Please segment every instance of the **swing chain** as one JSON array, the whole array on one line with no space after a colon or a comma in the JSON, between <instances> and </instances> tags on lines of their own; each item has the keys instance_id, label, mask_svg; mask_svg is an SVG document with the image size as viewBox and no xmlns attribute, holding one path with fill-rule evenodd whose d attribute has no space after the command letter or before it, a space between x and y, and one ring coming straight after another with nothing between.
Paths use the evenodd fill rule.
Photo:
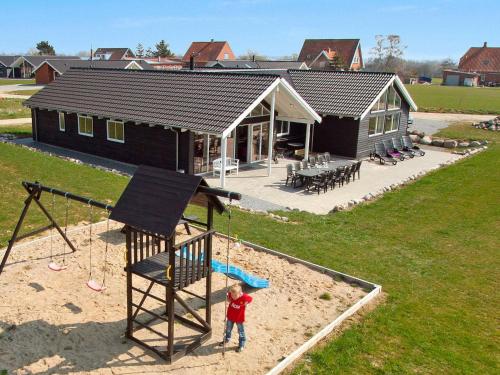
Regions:
<instances>
[{"instance_id":1,"label":"swing chain","mask_svg":"<svg viewBox=\"0 0 500 375\"><path fill-rule=\"evenodd\" d=\"M107 236L109 236L109 225L111 212L108 207L110 207L107 205L105 209L107 210L108 214L106 225L106 234L105 253L104 266L103 275L103 279L102 286L105 287L106 279L107 264L108 252L109 240Z\"/></svg>"},{"instance_id":2,"label":"swing chain","mask_svg":"<svg viewBox=\"0 0 500 375\"><path fill-rule=\"evenodd\" d=\"M50 189L50 193L52 194L51 211L52 223L51 221L50 240L50 262L54 261L53 260L53 238L54 224L54 220L55 200L55 194L52 193L52 189Z\"/></svg>"},{"instance_id":3,"label":"swing chain","mask_svg":"<svg viewBox=\"0 0 500 375\"><path fill-rule=\"evenodd\" d=\"M226 260L225 285L225 294L224 317L224 322L223 331L224 329L223 338L223 348L222 353L223 357L225 356L226 346L226 333L227 321L228 299L228 295L229 291L228 288L229 258L230 243L231 229L231 221L232 217L231 212L231 207L232 199L229 195L228 215L227 238Z\"/></svg>"},{"instance_id":4,"label":"swing chain","mask_svg":"<svg viewBox=\"0 0 500 375\"><path fill-rule=\"evenodd\" d=\"M90 219L89 232L89 280L93 279L92 278L92 232L93 212L93 207L90 203L91 201L89 198L88 205L90 209L90 216L89 221Z\"/></svg>"}]
</instances>

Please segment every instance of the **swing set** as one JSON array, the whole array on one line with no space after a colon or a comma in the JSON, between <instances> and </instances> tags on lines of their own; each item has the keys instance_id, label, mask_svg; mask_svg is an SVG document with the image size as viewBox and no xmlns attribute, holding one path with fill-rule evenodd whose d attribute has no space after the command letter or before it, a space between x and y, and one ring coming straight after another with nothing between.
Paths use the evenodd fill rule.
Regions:
<instances>
[{"instance_id":1,"label":"swing set","mask_svg":"<svg viewBox=\"0 0 500 375\"><path fill-rule=\"evenodd\" d=\"M103 272L103 282L99 283L93 279L92 270L92 238L93 216L93 208L96 207L104 210L108 213L107 228L109 230L109 215L114 206L109 205L81 196L43 185L37 182L31 182L23 181L22 185L29 195L24 202L24 206L19 219L16 225L0 265L0 274L3 272L5 265L15 243L21 240L43 232L50 229L50 260L47 267L52 271L58 272L67 270L66 257L66 246L69 246L72 252L78 251L69 239L67 235L70 201L75 201L88 204L89 210L89 276L86 285L93 290L99 292L106 289L105 283L107 266L105 264ZM48 225L42 227L21 235L19 233L29 209L33 202L37 205L49 221ZM55 219L55 210L56 196L60 196L65 198L65 208L64 231ZM62 264L59 264L55 259L53 251L53 246L54 228L63 239ZM41 201L41 197L44 192L51 194L51 200L50 209L47 209ZM106 238L105 245L105 263L107 263L108 241Z\"/></svg>"},{"instance_id":2,"label":"swing set","mask_svg":"<svg viewBox=\"0 0 500 375\"><path fill-rule=\"evenodd\" d=\"M70 201L75 201L89 205L89 274L87 286L98 292L106 289L106 268L108 248L108 240L106 236L103 279L100 284L92 276L92 246L93 208L99 208L107 211L107 231L110 219L122 223L126 241L125 264L127 292L127 318L126 337L151 350L169 363L173 362L202 345L212 336L211 316L212 296L212 247L214 234L213 219L214 211L221 214L227 210L218 197L241 200L240 194L210 187L201 176L195 176L147 166L140 166L137 170L114 207L91 199L35 183L23 182L23 186L29 194L0 265L1 274L14 244L20 240L47 230L51 231L49 270L61 272L67 269L64 251L61 265L57 263L53 254L52 233L55 228L73 252L77 250L67 237L68 215ZM19 232L30 206L34 201L48 219L51 224L22 235ZM187 222L196 226L200 233L180 243L176 243L176 227ZM64 231L54 219L55 195L66 198ZM190 203L206 208L206 222L184 216L185 211ZM189 285L205 280L205 295L199 295L190 290ZM44 191L53 194L50 212L39 200ZM174 327L178 323L192 332L176 339ZM190 304L197 299L203 301L205 312L204 317ZM159 302L162 312L145 307L146 300ZM179 292L192 296L192 301L184 300ZM226 264L229 270L229 232ZM160 295L152 292L155 287L165 290ZM186 314L180 314L179 309L183 309ZM228 286L226 273L226 296Z\"/></svg>"}]
</instances>

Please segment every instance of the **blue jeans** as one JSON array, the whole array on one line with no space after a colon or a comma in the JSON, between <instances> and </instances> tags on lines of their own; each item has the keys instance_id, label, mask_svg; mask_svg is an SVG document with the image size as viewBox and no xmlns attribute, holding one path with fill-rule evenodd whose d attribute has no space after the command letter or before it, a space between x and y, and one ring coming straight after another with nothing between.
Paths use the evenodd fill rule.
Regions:
<instances>
[{"instance_id":1,"label":"blue jeans","mask_svg":"<svg viewBox=\"0 0 500 375\"><path fill-rule=\"evenodd\" d=\"M236 323L230 320L227 320L226 324L225 339L226 342L229 342L234 325L235 323L237 326L239 338L239 347L244 347L246 340L245 332L243 323Z\"/></svg>"}]
</instances>

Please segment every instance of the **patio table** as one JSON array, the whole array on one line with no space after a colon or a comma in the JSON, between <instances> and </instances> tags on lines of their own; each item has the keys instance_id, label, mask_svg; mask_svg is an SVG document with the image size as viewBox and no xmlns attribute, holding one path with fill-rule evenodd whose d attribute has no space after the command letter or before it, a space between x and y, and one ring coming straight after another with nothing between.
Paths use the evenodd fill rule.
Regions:
<instances>
[{"instance_id":1,"label":"patio table","mask_svg":"<svg viewBox=\"0 0 500 375\"><path fill-rule=\"evenodd\" d=\"M328 165L306 169L295 171L296 175L303 177L305 181L304 186L308 189L310 185L312 179L319 176L327 171L331 171L341 167L349 166L355 163L354 161L346 160L337 160L333 161L329 161Z\"/></svg>"}]
</instances>

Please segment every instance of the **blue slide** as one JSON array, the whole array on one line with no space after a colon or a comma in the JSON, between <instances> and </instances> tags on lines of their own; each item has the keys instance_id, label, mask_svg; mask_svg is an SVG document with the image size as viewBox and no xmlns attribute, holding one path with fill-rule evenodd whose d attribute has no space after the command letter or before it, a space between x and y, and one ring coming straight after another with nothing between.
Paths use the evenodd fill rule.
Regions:
<instances>
[{"instance_id":1,"label":"blue slide","mask_svg":"<svg viewBox=\"0 0 500 375\"><path fill-rule=\"evenodd\" d=\"M269 288L269 280L264 279L254 276L235 266L230 264L228 270L225 264L217 260L212 259L211 264L213 272L217 272L225 274L229 277L243 282L249 286L255 288ZM184 248L183 254L186 259L186 249ZM180 256L180 251L177 251L175 255Z\"/></svg>"}]
</instances>

